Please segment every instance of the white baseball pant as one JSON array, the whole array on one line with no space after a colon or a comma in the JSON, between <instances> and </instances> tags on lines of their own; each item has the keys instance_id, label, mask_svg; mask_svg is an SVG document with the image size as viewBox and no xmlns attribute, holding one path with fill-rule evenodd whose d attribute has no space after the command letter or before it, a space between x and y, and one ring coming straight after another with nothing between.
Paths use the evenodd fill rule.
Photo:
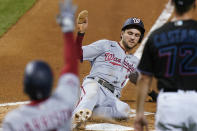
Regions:
<instances>
[{"instance_id":1,"label":"white baseball pant","mask_svg":"<svg viewBox=\"0 0 197 131\"><path fill-rule=\"evenodd\" d=\"M179 90L176 92L166 92L160 91L158 98L157 105L156 121L155 126L157 131L197 131L197 92L195 91L187 91Z\"/></svg>"},{"instance_id":2,"label":"white baseball pant","mask_svg":"<svg viewBox=\"0 0 197 131\"><path fill-rule=\"evenodd\" d=\"M128 104L123 102L116 97L113 93L101 85L95 80L88 78L86 78L83 83L82 85L81 94L81 98L79 103L77 107L74 112L75 113L82 109L88 109L92 111L93 111L93 116L96 116L110 118L129 118L130 108Z\"/></svg>"}]
</instances>

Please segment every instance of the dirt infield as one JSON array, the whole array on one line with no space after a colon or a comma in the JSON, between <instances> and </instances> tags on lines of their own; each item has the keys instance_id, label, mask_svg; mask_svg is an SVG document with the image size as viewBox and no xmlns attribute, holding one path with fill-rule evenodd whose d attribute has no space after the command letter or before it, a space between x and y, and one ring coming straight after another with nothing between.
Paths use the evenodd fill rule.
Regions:
<instances>
[{"instance_id":1,"label":"dirt infield","mask_svg":"<svg viewBox=\"0 0 197 131\"><path fill-rule=\"evenodd\" d=\"M0 38L0 57L1 61L0 68L0 87L0 103L22 101L27 100L27 98L22 92L22 84L23 74L24 68L27 63L32 60L39 59L46 61L52 66L54 73L56 82L63 63L62 58L62 34L60 29L55 20L58 10L58 4L59 0L37 0L37 1L33 8L28 11L4 36ZM120 3L120 0L76 0L74 1L78 6L78 12L85 9L89 11L89 27L86 34L84 41L84 45L100 39L107 39L119 41L120 39L120 31L122 24L127 18L132 17L139 17L144 21L145 27L148 32L163 9L168 0L139 0L122 0ZM128 84L123 91L121 99L130 102L132 108L135 108L135 98L136 94L134 85ZM83 77L88 74L90 67L89 62L85 62L80 65L80 80L82 81ZM155 104L151 103L147 103L146 106L147 111L155 112ZM1 109L0 122L7 111L10 110L7 106ZM153 116L150 116L151 124L152 129L154 121ZM126 125L131 125L130 123L126 123ZM55 82L54 86L57 84Z\"/></svg>"}]
</instances>

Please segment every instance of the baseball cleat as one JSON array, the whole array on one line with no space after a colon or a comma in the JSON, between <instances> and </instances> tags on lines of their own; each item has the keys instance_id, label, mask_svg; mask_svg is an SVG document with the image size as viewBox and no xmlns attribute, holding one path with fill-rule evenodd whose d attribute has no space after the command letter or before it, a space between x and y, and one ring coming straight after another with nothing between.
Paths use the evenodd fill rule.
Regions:
<instances>
[{"instance_id":1,"label":"baseball cleat","mask_svg":"<svg viewBox=\"0 0 197 131\"><path fill-rule=\"evenodd\" d=\"M75 126L73 127L78 128L83 128L83 126L85 126L86 121L91 117L92 113L92 111L88 109L81 109L83 110L79 110L76 114L75 112L74 118L74 122Z\"/></svg>"}]
</instances>

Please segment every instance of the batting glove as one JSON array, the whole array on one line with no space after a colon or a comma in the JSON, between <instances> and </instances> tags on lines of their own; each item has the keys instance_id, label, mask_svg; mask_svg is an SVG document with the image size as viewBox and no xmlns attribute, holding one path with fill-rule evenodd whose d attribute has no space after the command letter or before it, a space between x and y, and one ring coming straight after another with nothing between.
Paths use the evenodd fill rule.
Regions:
<instances>
[{"instance_id":1,"label":"batting glove","mask_svg":"<svg viewBox=\"0 0 197 131\"><path fill-rule=\"evenodd\" d=\"M72 32L74 30L75 26L75 16L76 8L77 8L76 6L72 4L72 0L65 0L64 3L60 3L59 8L60 9L60 13L57 17L57 19L56 19L58 24L61 26L62 30L64 33L68 32Z\"/></svg>"}]
</instances>

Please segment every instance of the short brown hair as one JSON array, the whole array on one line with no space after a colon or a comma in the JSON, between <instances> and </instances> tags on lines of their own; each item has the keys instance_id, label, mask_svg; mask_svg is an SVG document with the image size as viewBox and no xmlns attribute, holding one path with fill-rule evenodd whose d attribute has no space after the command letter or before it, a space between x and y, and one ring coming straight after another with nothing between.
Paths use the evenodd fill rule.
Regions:
<instances>
[{"instance_id":1,"label":"short brown hair","mask_svg":"<svg viewBox=\"0 0 197 131\"><path fill-rule=\"evenodd\" d=\"M188 11L193 7L195 7L195 3L194 5L195 0L172 0L172 2L175 6L175 8L176 12L180 15L182 15Z\"/></svg>"}]
</instances>

